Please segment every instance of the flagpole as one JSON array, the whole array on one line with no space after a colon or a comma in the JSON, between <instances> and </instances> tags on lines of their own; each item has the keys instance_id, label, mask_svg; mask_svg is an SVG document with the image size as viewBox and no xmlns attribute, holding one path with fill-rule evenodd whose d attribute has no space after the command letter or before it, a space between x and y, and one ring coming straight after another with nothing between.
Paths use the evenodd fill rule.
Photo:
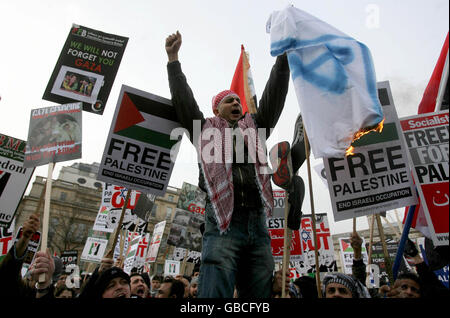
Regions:
<instances>
[{"instance_id":1,"label":"flagpole","mask_svg":"<svg viewBox=\"0 0 450 318\"><path fill-rule=\"evenodd\" d=\"M113 243L110 250L107 255L108 258L113 258L115 246L116 246L118 238L122 225L126 208L127 208L128 202L131 195L131 189L128 189L127 192L126 198L123 206L122 209L121 215L118 226L117 225L116 231L114 237Z\"/></svg>"},{"instance_id":2,"label":"flagpole","mask_svg":"<svg viewBox=\"0 0 450 318\"><path fill-rule=\"evenodd\" d=\"M41 252L46 252L48 243L48 233L49 223L50 205L51 199L52 177L53 171L55 163L51 161L48 165L48 173L46 183L46 188L44 205L44 209L42 231ZM39 283L44 283L46 279L44 273L40 274L38 279Z\"/></svg>"},{"instance_id":3,"label":"flagpole","mask_svg":"<svg viewBox=\"0 0 450 318\"><path fill-rule=\"evenodd\" d=\"M311 208L312 222L313 233L314 245L315 256L316 272L316 284L318 294L318 298L322 298L321 284L320 277L318 253L317 246L318 246L317 242L316 223L316 219L314 205L313 191L312 184L311 169L310 162L309 141L305 128L304 133L305 145L305 149L307 164L308 179L310 199ZM304 122L302 127L305 127Z\"/></svg>"},{"instance_id":4,"label":"flagpole","mask_svg":"<svg viewBox=\"0 0 450 318\"><path fill-rule=\"evenodd\" d=\"M414 217L416 206L410 206L408 211L407 218L404 225L402 234L401 238L397 252L392 271L393 271L393 275L394 281L397 277L397 276L401 261L403 257L403 253L405 244L408 237L410 228Z\"/></svg>"},{"instance_id":5,"label":"flagpole","mask_svg":"<svg viewBox=\"0 0 450 318\"><path fill-rule=\"evenodd\" d=\"M286 286L286 275L289 264L290 258L290 246L292 235L291 229L287 228L287 223L289 211L288 193L289 192L285 191L285 203L284 226L284 246L283 250L282 273L282 298L286 298L285 288Z\"/></svg>"},{"instance_id":6,"label":"flagpole","mask_svg":"<svg viewBox=\"0 0 450 318\"><path fill-rule=\"evenodd\" d=\"M447 87L449 68L449 60L448 49L445 62L440 82L437 99L436 98L435 111L436 112L441 110L441 105L445 92L445 88Z\"/></svg>"},{"instance_id":7,"label":"flagpole","mask_svg":"<svg viewBox=\"0 0 450 318\"><path fill-rule=\"evenodd\" d=\"M368 264L371 264L372 262L372 250L373 240L374 226L375 216L373 213L371 217L370 232L369 250L368 257Z\"/></svg>"}]
</instances>

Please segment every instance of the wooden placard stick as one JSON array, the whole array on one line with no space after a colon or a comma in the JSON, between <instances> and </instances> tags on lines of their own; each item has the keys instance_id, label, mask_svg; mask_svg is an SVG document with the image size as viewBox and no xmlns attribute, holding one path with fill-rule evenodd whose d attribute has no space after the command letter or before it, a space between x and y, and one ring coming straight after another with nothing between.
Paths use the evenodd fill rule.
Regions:
<instances>
[{"instance_id":1,"label":"wooden placard stick","mask_svg":"<svg viewBox=\"0 0 450 318\"><path fill-rule=\"evenodd\" d=\"M183 275L185 275L186 263L188 258L189 252L188 248L187 250L186 248L186 254L183 259L180 270L180 273Z\"/></svg>"},{"instance_id":2,"label":"wooden placard stick","mask_svg":"<svg viewBox=\"0 0 450 318\"><path fill-rule=\"evenodd\" d=\"M376 216L377 225L380 237L380 239L382 243L385 262L385 265L386 271L388 275L390 283L393 285L394 281L392 268L392 264L387 248L386 241L380 215L378 213Z\"/></svg>"},{"instance_id":3,"label":"wooden placard stick","mask_svg":"<svg viewBox=\"0 0 450 318\"><path fill-rule=\"evenodd\" d=\"M113 258L115 246L116 246L118 238L122 225L124 217L125 212L131 195L131 189L128 189L127 192L126 198L123 206L122 209L121 215L118 226L117 226L114 238L113 243L110 250L107 255L107 258Z\"/></svg>"},{"instance_id":4,"label":"wooden placard stick","mask_svg":"<svg viewBox=\"0 0 450 318\"><path fill-rule=\"evenodd\" d=\"M356 217L353 217L353 233L356 233Z\"/></svg>"},{"instance_id":5,"label":"wooden placard stick","mask_svg":"<svg viewBox=\"0 0 450 318\"><path fill-rule=\"evenodd\" d=\"M369 248L368 257L368 264L371 264L372 262L372 250L373 240L374 226L375 216L373 213L371 217L370 232Z\"/></svg>"},{"instance_id":6,"label":"wooden placard stick","mask_svg":"<svg viewBox=\"0 0 450 318\"><path fill-rule=\"evenodd\" d=\"M290 206L288 200L288 195L289 195L287 191L285 191L285 203L284 226L284 245L283 250L282 273L282 293L281 297L286 299L285 287L286 289L286 279L287 271L289 267L290 259L290 248L292 236L292 231L287 226L288 215Z\"/></svg>"},{"instance_id":7,"label":"wooden placard stick","mask_svg":"<svg viewBox=\"0 0 450 318\"><path fill-rule=\"evenodd\" d=\"M48 165L48 173L46 183L45 199L44 206L44 212L42 224L42 233L41 248L41 252L46 252L48 243L48 230L49 224L50 204L51 198L52 176L55 163L51 162ZM44 273L40 274L38 279L39 283L44 283L46 279Z\"/></svg>"},{"instance_id":8,"label":"wooden placard stick","mask_svg":"<svg viewBox=\"0 0 450 318\"><path fill-rule=\"evenodd\" d=\"M312 185L311 168L310 161L309 142L306 131L304 129L305 149L307 164L308 179L311 209L312 223L313 232L314 246L315 255L316 273L315 278L316 276L316 283L318 295L318 298L322 298L321 284L320 279L318 251L317 246L318 246L317 242L316 219L314 206L313 189ZM303 125L305 127L304 122Z\"/></svg>"}]
</instances>

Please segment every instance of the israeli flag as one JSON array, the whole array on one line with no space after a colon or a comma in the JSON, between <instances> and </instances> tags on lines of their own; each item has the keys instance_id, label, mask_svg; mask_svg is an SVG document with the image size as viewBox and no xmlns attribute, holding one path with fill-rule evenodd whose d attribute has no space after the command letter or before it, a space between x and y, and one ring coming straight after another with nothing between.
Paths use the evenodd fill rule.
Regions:
<instances>
[{"instance_id":1,"label":"israeli flag","mask_svg":"<svg viewBox=\"0 0 450 318\"><path fill-rule=\"evenodd\" d=\"M370 51L366 46L324 22L309 14L290 5L285 10L273 12L267 23L267 31L270 35L271 43L271 55L276 56L287 53L290 70L305 127L311 146L312 151L315 158L328 157L343 157L350 146L355 133L365 128L377 126L383 119L383 114L376 90L376 78Z\"/></svg>"}]
</instances>

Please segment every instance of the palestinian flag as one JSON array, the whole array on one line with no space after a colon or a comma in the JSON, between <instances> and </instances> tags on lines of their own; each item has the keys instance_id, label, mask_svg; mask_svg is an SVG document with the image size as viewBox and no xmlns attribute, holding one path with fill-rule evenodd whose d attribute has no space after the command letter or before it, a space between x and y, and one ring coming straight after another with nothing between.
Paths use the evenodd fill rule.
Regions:
<instances>
[{"instance_id":1,"label":"palestinian flag","mask_svg":"<svg viewBox=\"0 0 450 318\"><path fill-rule=\"evenodd\" d=\"M249 63L248 56L244 49L244 45L241 45L241 52L240 56L233 78L230 89L231 90L238 94L241 100L241 104L243 109L243 115L247 112L252 113L256 113L257 107L256 95L252 76Z\"/></svg>"},{"instance_id":2,"label":"palestinian flag","mask_svg":"<svg viewBox=\"0 0 450 318\"><path fill-rule=\"evenodd\" d=\"M114 129L114 133L118 135L165 148L169 151L179 140L170 140L170 134L172 130L180 126L175 110L170 104L170 101L166 101L159 97L151 99L129 92L125 91L121 103Z\"/></svg>"}]
</instances>

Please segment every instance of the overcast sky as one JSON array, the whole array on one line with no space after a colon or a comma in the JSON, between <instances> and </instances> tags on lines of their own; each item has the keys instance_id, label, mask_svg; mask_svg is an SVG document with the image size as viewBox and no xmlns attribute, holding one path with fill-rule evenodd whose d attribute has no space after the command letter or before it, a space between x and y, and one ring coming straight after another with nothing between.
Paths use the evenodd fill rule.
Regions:
<instances>
[{"instance_id":1,"label":"overcast sky","mask_svg":"<svg viewBox=\"0 0 450 318\"><path fill-rule=\"evenodd\" d=\"M275 58L269 54L269 36L266 32L266 23L272 11L284 9L288 3L308 12L368 46L371 51L378 81L389 80L399 117L417 114L417 108L441 50L449 25L449 0L413 0L340 0L292 1L276 0L229 0L225 1L177 0L167 1L145 0L107 0L87 1L15 0L0 2L0 31L2 42L0 53L0 133L24 140L28 137L29 120L31 109L55 105L41 98L73 22L74 23L105 32L127 37L129 40L103 116L83 112L83 155L81 160L57 163L53 176L56 180L61 167L80 161L87 163L100 162L121 86L123 84L170 99L166 68L167 56L164 48L165 38L178 29L182 34L183 42L179 56L182 67L198 103L206 117L212 116L211 99L218 91L229 88L239 56L242 43L250 55L250 63L257 95L260 98ZM195 149L184 139L169 185L180 188L184 180L195 185L198 180L198 166L192 159ZM268 148L282 140L292 141L294 124L299 108L291 80L285 107L274 133L268 142ZM313 170L314 204L316 213L328 213L332 233L351 231L351 220L334 223L328 189ZM47 165L36 168L35 175L47 176ZM304 213L311 213L308 191L303 206ZM365 216L358 219L358 228L368 228ZM307 183L306 162L299 171ZM319 164L322 160L312 160L312 166Z\"/></svg>"}]
</instances>

